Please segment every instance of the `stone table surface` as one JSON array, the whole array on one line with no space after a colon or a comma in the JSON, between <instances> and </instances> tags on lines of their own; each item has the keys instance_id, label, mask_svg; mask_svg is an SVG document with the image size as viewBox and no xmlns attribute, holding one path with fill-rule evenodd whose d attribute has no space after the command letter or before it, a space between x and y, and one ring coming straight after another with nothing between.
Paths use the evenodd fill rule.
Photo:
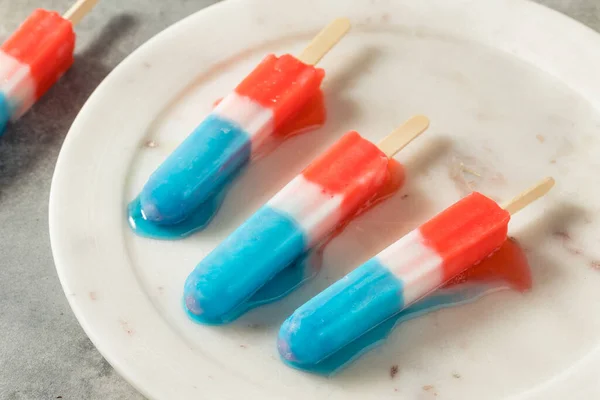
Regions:
<instances>
[{"instance_id":1,"label":"stone table surface","mask_svg":"<svg viewBox=\"0 0 600 400\"><path fill-rule=\"evenodd\" d=\"M82 330L70 309L55 271L48 232L48 200L52 174L61 145L72 122L87 98L108 73L136 48L171 24L217 1L210 0L102 0L95 10L77 27L78 42L75 65L55 87L27 114L16 124L9 127L0 143L0 399L14 400L19 399L143 399L141 395L119 376L98 352ZM65 11L74 0L0 0L0 40L4 40L36 7ZM596 0L538 0L538 2L562 12L600 32L600 2Z\"/></svg>"}]
</instances>

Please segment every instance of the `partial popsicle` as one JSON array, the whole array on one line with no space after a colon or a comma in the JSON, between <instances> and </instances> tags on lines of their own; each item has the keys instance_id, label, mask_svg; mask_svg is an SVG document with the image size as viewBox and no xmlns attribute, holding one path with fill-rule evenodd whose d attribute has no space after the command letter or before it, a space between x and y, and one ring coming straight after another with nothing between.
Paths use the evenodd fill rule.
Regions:
<instances>
[{"instance_id":1,"label":"partial popsicle","mask_svg":"<svg viewBox=\"0 0 600 400\"><path fill-rule=\"evenodd\" d=\"M375 196L388 179L388 155L396 152L387 145L384 151L352 130L344 136L288 184L198 264L185 283L184 296L187 309L194 318L202 322L213 323L229 322L237 309L272 278L287 267L294 263L339 226L354 215ZM429 122L427 118L420 116L412 119L390 135L404 139L395 146L402 147L427 129Z\"/></svg>"},{"instance_id":2,"label":"partial popsicle","mask_svg":"<svg viewBox=\"0 0 600 400\"><path fill-rule=\"evenodd\" d=\"M269 55L236 87L234 91L223 99L212 112L158 168L150 177L140 193L141 214L145 220L162 225L174 225L186 219L222 187L231 180L282 124L296 115L309 100L318 94L325 72L313 65L343 37L350 27L349 20L341 18L334 21L322 31L298 58L288 54L279 57Z\"/></svg>"},{"instance_id":3,"label":"partial popsicle","mask_svg":"<svg viewBox=\"0 0 600 400\"><path fill-rule=\"evenodd\" d=\"M554 184L553 178L547 178L502 207L482 194L475 192L459 201L418 228L411 232L298 308L282 325L278 339L278 349L284 360L299 365L310 365L318 363L417 301L421 299L448 281L489 256L502 246L507 237L508 224L511 214L548 192Z\"/></svg>"},{"instance_id":4,"label":"partial popsicle","mask_svg":"<svg viewBox=\"0 0 600 400\"><path fill-rule=\"evenodd\" d=\"M62 18L58 13L41 9L35 10L31 15L5 43L0 46L0 135L9 120L15 121L23 115L72 65L75 42L73 27L95 4L99 0L79 0Z\"/></svg>"}]
</instances>

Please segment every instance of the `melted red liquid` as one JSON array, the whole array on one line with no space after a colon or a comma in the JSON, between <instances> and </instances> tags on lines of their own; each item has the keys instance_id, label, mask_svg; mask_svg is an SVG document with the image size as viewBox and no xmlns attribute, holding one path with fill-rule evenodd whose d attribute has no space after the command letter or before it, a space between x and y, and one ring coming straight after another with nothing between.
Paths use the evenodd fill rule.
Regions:
<instances>
[{"instance_id":1,"label":"melted red liquid","mask_svg":"<svg viewBox=\"0 0 600 400\"><path fill-rule=\"evenodd\" d=\"M532 286L532 278L529 264L523 250L515 240L511 239L507 239L501 247L493 254L454 278L447 282L443 287L448 287L466 283L488 283L501 282L505 283L515 290L522 292L529 290Z\"/></svg>"},{"instance_id":2,"label":"melted red liquid","mask_svg":"<svg viewBox=\"0 0 600 400\"><path fill-rule=\"evenodd\" d=\"M307 102L307 103L299 112L296 116L282 123L280 127L276 129L274 136L281 139L286 139L292 136L306 132L310 130L316 129L324 125L327 116L323 92L320 89L317 94Z\"/></svg>"}]
</instances>

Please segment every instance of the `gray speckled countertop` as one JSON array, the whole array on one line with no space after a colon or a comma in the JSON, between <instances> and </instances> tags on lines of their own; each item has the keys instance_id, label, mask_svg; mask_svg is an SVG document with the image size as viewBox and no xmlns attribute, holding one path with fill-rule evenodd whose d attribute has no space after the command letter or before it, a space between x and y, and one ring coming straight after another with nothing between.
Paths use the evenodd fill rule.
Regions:
<instances>
[{"instance_id":1,"label":"gray speckled countertop","mask_svg":"<svg viewBox=\"0 0 600 400\"><path fill-rule=\"evenodd\" d=\"M0 144L0 399L142 399L140 395L118 375L96 350L79 325L69 307L56 275L49 242L47 206L52 174L61 145L73 120L86 99L109 72L138 46L174 22L217 1L211 0L102 0L95 10L77 27L78 41L75 65L55 87L17 124L9 127ZM0 0L0 39L4 40L35 7L66 11L72 0ZM600 32L600 2L596 0L539 0L539 2L563 12Z\"/></svg>"}]
</instances>

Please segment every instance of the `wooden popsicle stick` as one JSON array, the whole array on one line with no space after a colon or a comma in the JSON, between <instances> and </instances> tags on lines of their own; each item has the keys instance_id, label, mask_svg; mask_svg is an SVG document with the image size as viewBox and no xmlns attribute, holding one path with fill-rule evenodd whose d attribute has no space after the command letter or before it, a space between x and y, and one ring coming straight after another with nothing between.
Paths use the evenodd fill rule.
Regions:
<instances>
[{"instance_id":1,"label":"wooden popsicle stick","mask_svg":"<svg viewBox=\"0 0 600 400\"><path fill-rule=\"evenodd\" d=\"M380 150L386 154L390 158L392 157L422 133L429 127L429 118L419 115L411 118L402 125L396 129L377 144Z\"/></svg>"},{"instance_id":2,"label":"wooden popsicle stick","mask_svg":"<svg viewBox=\"0 0 600 400\"><path fill-rule=\"evenodd\" d=\"M507 211L512 215L513 215L534 201L548 193L550 189L554 186L555 180L551 177L547 177L534 186L524 191L511 200L503 204L502 208Z\"/></svg>"},{"instance_id":3,"label":"wooden popsicle stick","mask_svg":"<svg viewBox=\"0 0 600 400\"><path fill-rule=\"evenodd\" d=\"M308 65L315 65L331 50L348 31L351 25L349 19L345 18L337 18L328 25L314 37L314 38L298 57L299 60Z\"/></svg>"},{"instance_id":4,"label":"wooden popsicle stick","mask_svg":"<svg viewBox=\"0 0 600 400\"><path fill-rule=\"evenodd\" d=\"M78 24L92 9L96 5L99 0L78 0L64 15L63 13L63 18L67 19L74 25Z\"/></svg>"}]
</instances>

